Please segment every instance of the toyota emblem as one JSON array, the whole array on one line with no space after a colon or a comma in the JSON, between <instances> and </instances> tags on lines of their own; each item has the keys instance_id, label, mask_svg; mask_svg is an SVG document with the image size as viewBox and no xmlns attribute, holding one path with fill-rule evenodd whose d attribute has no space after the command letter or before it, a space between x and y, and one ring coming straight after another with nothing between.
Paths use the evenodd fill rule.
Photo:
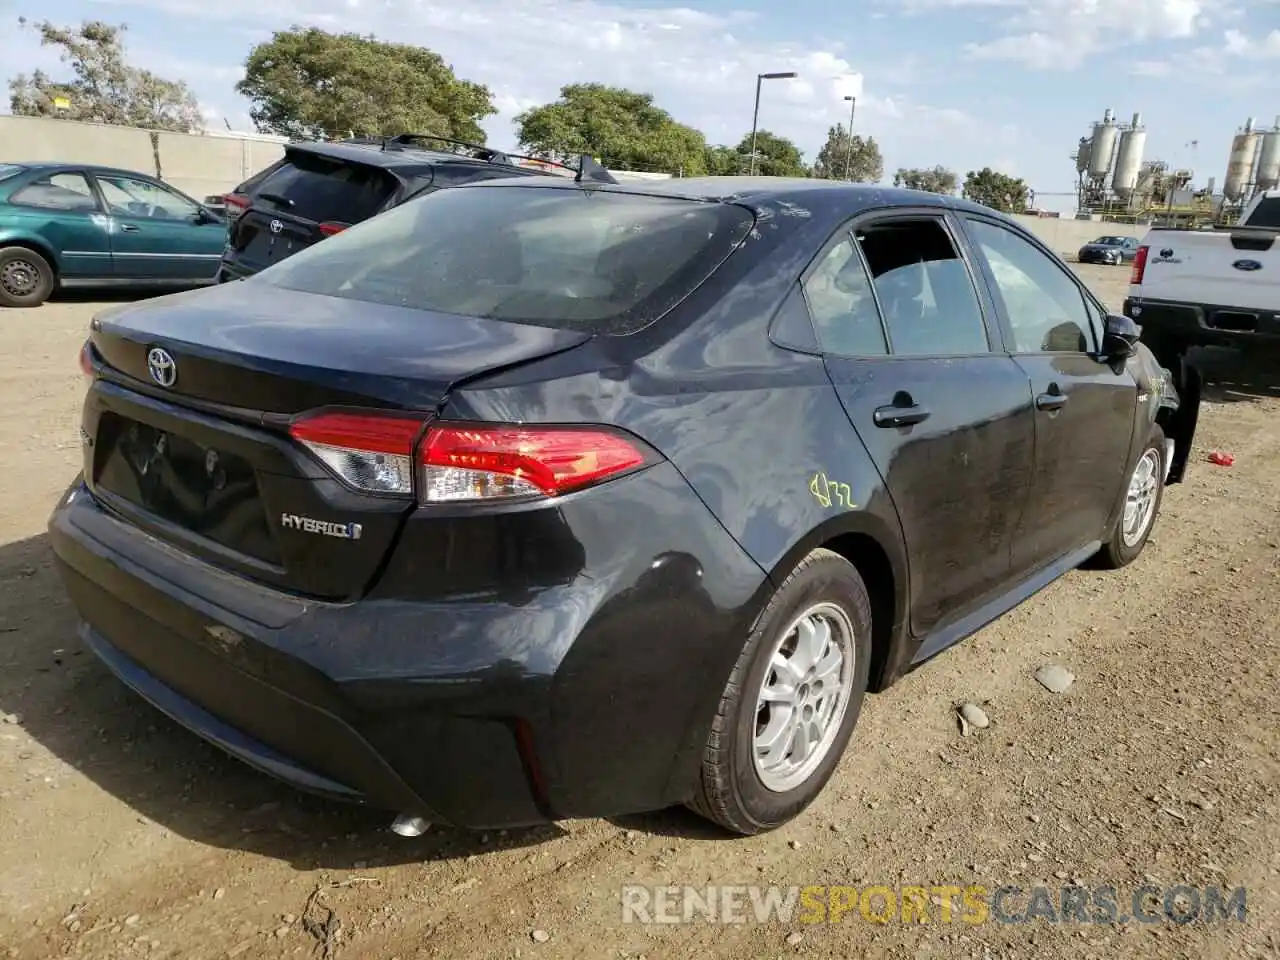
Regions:
<instances>
[{"instance_id":1,"label":"toyota emblem","mask_svg":"<svg viewBox=\"0 0 1280 960\"><path fill-rule=\"evenodd\" d=\"M176 381L177 373L175 361L165 349L156 347L150 350L147 355L147 366L150 377L157 384L166 388L172 387Z\"/></svg>"},{"instance_id":2,"label":"toyota emblem","mask_svg":"<svg viewBox=\"0 0 1280 960\"><path fill-rule=\"evenodd\" d=\"M269 224L269 228L272 234L279 234L282 232L283 226L282 222L277 219L273 219Z\"/></svg>"}]
</instances>

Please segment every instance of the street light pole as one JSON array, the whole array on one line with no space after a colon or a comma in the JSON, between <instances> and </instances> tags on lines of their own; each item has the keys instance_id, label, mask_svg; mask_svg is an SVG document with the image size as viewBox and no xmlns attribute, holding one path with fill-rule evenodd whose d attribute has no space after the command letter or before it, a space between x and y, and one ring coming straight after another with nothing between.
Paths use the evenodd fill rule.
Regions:
<instances>
[{"instance_id":1,"label":"street light pole","mask_svg":"<svg viewBox=\"0 0 1280 960\"><path fill-rule=\"evenodd\" d=\"M856 105L856 96L845 96L844 99L850 103L850 122L848 130L848 147L846 153L846 166L844 179L847 181L851 179L851 165L853 146L853 128Z\"/></svg>"},{"instance_id":2,"label":"street light pole","mask_svg":"<svg viewBox=\"0 0 1280 960\"><path fill-rule=\"evenodd\" d=\"M774 72L758 74L757 78L751 142L751 151L749 167L749 175L755 175L758 120L762 82L766 80L777 79L793 79L799 75L794 72Z\"/></svg>"}]
</instances>

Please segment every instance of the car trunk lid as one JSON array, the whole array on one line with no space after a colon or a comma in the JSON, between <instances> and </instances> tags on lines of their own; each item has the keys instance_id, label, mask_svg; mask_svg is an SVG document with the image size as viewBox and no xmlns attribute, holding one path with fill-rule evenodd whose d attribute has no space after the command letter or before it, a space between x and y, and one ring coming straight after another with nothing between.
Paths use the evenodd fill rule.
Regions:
<instances>
[{"instance_id":1,"label":"car trunk lid","mask_svg":"<svg viewBox=\"0 0 1280 960\"><path fill-rule=\"evenodd\" d=\"M289 436L287 426L305 411L332 407L378 409L427 421L457 383L571 348L591 339L587 333L350 301L285 290L251 281L161 299L104 314L95 320L90 341L104 368L89 394L84 413L85 475L95 495L140 528L201 558L283 590L327 599L352 598L366 590L393 544L411 501L353 491Z\"/></svg>"}]
</instances>

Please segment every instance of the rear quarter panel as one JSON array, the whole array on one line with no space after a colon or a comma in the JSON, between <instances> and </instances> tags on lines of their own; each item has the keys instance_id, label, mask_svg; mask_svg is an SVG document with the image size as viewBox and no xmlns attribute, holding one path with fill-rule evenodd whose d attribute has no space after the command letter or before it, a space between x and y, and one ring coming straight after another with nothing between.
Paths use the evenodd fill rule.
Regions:
<instances>
[{"instance_id":1,"label":"rear quarter panel","mask_svg":"<svg viewBox=\"0 0 1280 960\"><path fill-rule=\"evenodd\" d=\"M771 224L765 219L754 237L670 316L629 337L600 337L580 350L473 385L455 393L445 417L615 423L645 439L673 463L714 516L776 586L812 548L846 534L872 539L892 568L896 584L906 585L906 564L898 518L873 462L850 424L819 355L773 344L769 325L811 257L839 222L790 211L780 215L810 219L803 227L787 224L788 243L770 243ZM736 646L713 658L710 669L726 675L759 608L733 612L741 622ZM905 590L897 589L891 605L893 625L904 621Z\"/></svg>"},{"instance_id":2,"label":"rear quarter panel","mask_svg":"<svg viewBox=\"0 0 1280 960\"><path fill-rule=\"evenodd\" d=\"M0 201L0 247L14 245L25 246L38 251L53 265L61 276L67 273L65 258L61 255L61 249L67 246L65 237L57 237L58 231L41 230L39 222L19 209Z\"/></svg>"},{"instance_id":3,"label":"rear quarter panel","mask_svg":"<svg viewBox=\"0 0 1280 960\"><path fill-rule=\"evenodd\" d=\"M599 337L580 348L456 389L442 413L445 418L556 423L611 423L631 431L662 452L707 511L707 518L727 533L725 545L686 560L690 568L702 569L702 588L715 598L719 616L710 628L679 605L669 606L660 632L623 642L645 643L648 660L677 672L687 696L664 709L679 712L678 735L662 729L643 707L634 707L614 723L595 722L589 741L567 717L555 725L560 738L576 737L577 750L629 754L627 731L640 723L671 757L666 800L685 798L696 778L720 694L754 624L776 587L811 549L840 537L855 536L893 569L892 584L874 583L879 601L877 660L872 666L873 690L910 658L899 625L905 616L906 563L897 516L874 465L851 426L819 355L775 346L769 336L770 321L821 238L771 252L762 242L758 257L750 242L672 315L626 338ZM586 690L577 671L566 667L555 676L556 702L626 701L636 681L635 670L611 674L599 664L632 662L621 654L599 658ZM673 545L688 539L678 527L668 533ZM636 549L655 550L663 538L657 535ZM749 558L755 575L743 576L741 558ZM676 516L655 522L689 523ZM580 635L590 644L590 625ZM829 235L820 227L811 239ZM603 606L591 622L607 615ZM622 500L614 509L632 509Z\"/></svg>"}]
</instances>

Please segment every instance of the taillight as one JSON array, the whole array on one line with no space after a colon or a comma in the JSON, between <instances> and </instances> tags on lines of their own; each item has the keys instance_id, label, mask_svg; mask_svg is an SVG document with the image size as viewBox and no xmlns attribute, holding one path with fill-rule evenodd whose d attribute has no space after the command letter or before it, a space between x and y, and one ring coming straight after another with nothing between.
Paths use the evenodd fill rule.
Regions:
<instances>
[{"instance_id":1,"label":"taillight","mask_svg":"<svg viewBox=\"0 0 1280 960\"><path fill-rule=\"evenodd\" d=\"M297 421L290 427L290 434L350 486L365 492L409 496L413 493L414 446L423 426L422 420L414 418L332 412L320 414Z\"/></svg>"},{"instance_id":2,"label":"taillight","mask_svg":"<svg viewBox=\"0 0 1280 960\"><path fill-rule=\"evenodd\" d=\"M79 367L84 377L90 381L94 379L95 374L91 351L92 351L91 341L86 340L79 354Z\"/></svg>"},{"instance_id":3,"label":"taillight","mask_svg":"<svg viewBox=\"0 0 1280 960\"><path fill-rule=\"evenodd\" d=\"M321 234L325 237L332 236L343 231L349 227L349 224L337 222L321 222L318 227Z\"/></svg>"},{"instance_id":4,"label":"taillight","mask_svg":"<svg viewBox=\"0 0 1280 960\"><path fill-rule=\"evenodd\" d=\"M224 209L227 219L232 221L238 218L250 205L250 201L248 197L244 195L232 193L228 194L223 197Z\"/></svg>"},{"instance_id":5,"label":"taillight","mask_svg":"<svg viewBox=\"0 0 1280 960\"><path fill-rule=\"evenodd\" d=\"M458 502L561 495L642 467L649 461L641 448L619 433L600 428L432 424L419 450L422 484L418 498L425 503Z\"/></svg>"},{"instance_id":6,"label":"taillight","mask_svg":"<svg viewBox=\"0 0 1280 960\"><path fill-rule=\"evenodd\" d=\"M290 427L290 434L348 485L363 492L408 496L415 490L415 466L418 500L424 504L475 502L562 495L646 466L654 455L621 433L601 427L550 427L432 423L423 435L423 421L411 417L326 411L299 420Z\"/></svg>"},{"instance_id":7,"label":"taillight","mask_svg":"<svg viewBox=\"0 0 1280 960\"><path fill-rule=\"evenodd\" d=\"M1147 245L1138 246L1133 263L1130 280L1130 285L1142 285L1149 249Z\"/></svg>"}]
</instances>

